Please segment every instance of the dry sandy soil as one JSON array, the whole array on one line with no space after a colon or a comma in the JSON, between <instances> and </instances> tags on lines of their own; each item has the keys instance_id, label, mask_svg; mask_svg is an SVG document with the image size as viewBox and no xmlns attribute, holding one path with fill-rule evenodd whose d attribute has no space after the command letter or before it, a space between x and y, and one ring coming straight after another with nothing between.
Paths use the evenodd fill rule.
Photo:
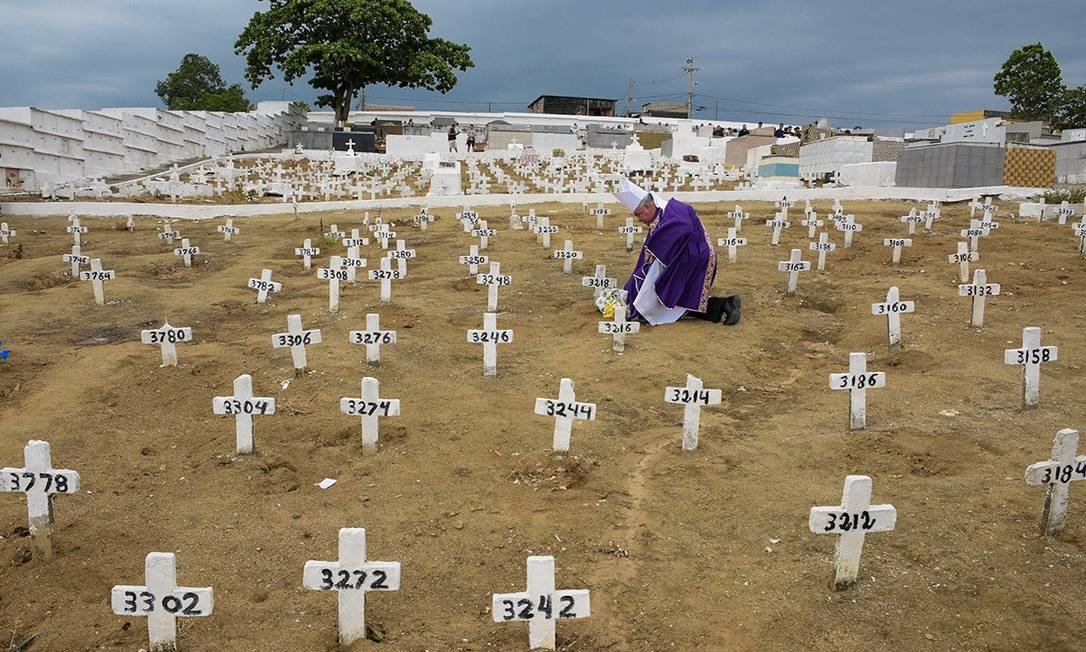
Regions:
<instances>
[{"instance_id":1,"label":"dry sandy soil","mask_svg":"<svg viewBox=\"0 0 1086 652\"><path fill-rule=\"evenodd\" d=\"M1024 485L1024 467L1047 457L1057 429L1086 427L1086 267L1068 227L1014 221L1003 209L1000 228L981 244L981 264L1004 292L990 301L984 330L968 328L969 300L956 296L956 267L946 262L969 215L965 205L947 206L932 235L916 235L900 266L891 266L882 238L903 233L901 202L848 202L864 228L853 248L830 254L827 274L803 273L797 295L788 297L776 265L796 245L813 261L797 217L778 248L769 246L770 204L753 204L738 264L721 263L714 290L744 296L744 320L733 329L694 321L643 330L615 355L580 277L600 262L623 281L632 264L612 215L602 234L579 206L539 206L586 257L569 277L529 233L507 229L506 208L480 211L500 232L488 252L514 280L501 294L499 326L516 330L514 343L500 347L498 378L483 378L481 347L466 343L465 331L480 326L487 296L456 261L470 242L448 209L427 232L396 227L419 255L384 307L371 280L344 289L340 314L327 312L327 284L304 270L292 249L334 221L341 229L360 225L362 215L341 213L237 221L242 233L226 245L212 222L178 226L204 253L186 270L146 220L131 234L116 220L89 220L84 250L118 273L99 308L88 284L69 280L61 256L72 244L63 218L11 219L23 257L0 257L0 337L13 355L0 365L0 465L19 465L28 439L50 440L55 466L81 472L82 493L55 499L55 556L27 558L25 498L0 495L0 645L37 635L29 650L137 649L146 645L146 622L110 613L110 587L143 581L143 558L150 551L176 552L182 585L215 587L215 614L181 621L181 647L190 650L331 650L336 648L336 598L301 588L304 561L335 559L338 527L366 527L371 559L403 562L401 591L369 594L367 617L385 639L357 649L516 650L528 646L525 624L494 624L489 613L490 593L522 590L528 554L554 554L559 588L590 588L593 617L558 625L559 647L566 650L1080 650L1086 629L1082 582L1086 559L1086 497L1074 486L1066 533L1052 539L1039 534L1044 489ZM897 530L868 536L858 586L832 591L834 538L807 531L809 507L838 504L845 475L870 474L876 501L897 506ZM212 415L211 403L240 373L252 373L257 394L277 397L277 414L257 419L255 455L235 456L233 421ZM570 455L550 453L552 421L533 414L534 397L556 395L560 377L574 378L579 399L599 404L598 421L575 423ZM849 351L867 351L870 369L888 373L888 387L869 392L868 430L849 433L846 394L827 390L828 373L846 370ZM339 413L338 399L356 394L363 375L379 377L383 396L400 399L402 416L382 420L379 452L362 455L359 420ZM1022 327L1036 325L1061 358L1042 369L1041 407L1023 410L1019 368L1003 365L1003 349L1020 346ZM663 402L663 387L680 384L689 371L724 393L722 407L703 410L700 449L680 451L682 409ZM309 347L311 374L295 379L288 351L270 347L291 312L323 331L324 343ZM371 310L400 337L374 370L347 337ZM892 284L918 308L904 319L904 350L887 351L884 320L869 313ZM159 348L140 344L139 332L164 321L194 329L196 343L179 345L180 368L160 368ZM246 285L265 266L285 288L262 307ZM714 239L724 235L728 205L698 206ZM330 490L314 486L326 476L339 480Z\"/></svg>"}]
</instances>

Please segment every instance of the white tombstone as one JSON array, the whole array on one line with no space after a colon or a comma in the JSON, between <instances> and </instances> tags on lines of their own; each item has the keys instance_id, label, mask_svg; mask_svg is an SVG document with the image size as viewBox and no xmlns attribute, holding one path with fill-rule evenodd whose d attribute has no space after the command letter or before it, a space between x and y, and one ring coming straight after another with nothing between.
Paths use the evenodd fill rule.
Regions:
<instances>
[{"instance_id":1,"label":"white tombstone","mask_svg":"<svg viewBox=\"0 0 1086 652\"><path fill-rule=\"evenodd\" d=\"M364 528L341 528L339 532L338 561L306 561L303 571L303 587L312 590L337 592L338 608L339 644L344 647L366 638L365 615L365 594L370 591L388 591L399 590L401 570L399 562L368 561L366 550L366 533Z\"/></svg>"},{"instance_id":2,"label":"white tombstone","mask_svg":"<svg viewBox=\"0 0 1086 652\"><path fill-rule=\"evenodd\" d=\"M556 621L560 619L586 618L590 616L590 595L588 590L556 590L554 576L554 558L550 556L528 556L526 591L502 594L493 594L491 609L494 622L525 621L529 622L529 648L534 649L554 650L556 646Z\"/></svg>"},{"instance_id":3,"label":"white tombstone","mask_svg":"<svg viewBox=\"0 0 1086 652\"><path fill-rule=\"evenodd\" d=\"M51 556L51 541L53 529L53 507L52 498L54 494L78 494L80 486L80 477L77 471L52 468L50 446L47 441L31 440L24 446L24 467L0 467L0 492L21 493L26 494L29 529L36 545L47 557Z\"/></svg>"},{"instance_id":4,"label":"white tombstone","mask_svg":"<svg viewBox=\"0 0 1086 652\"><path fill-rule=\"evenodd\" d=\"M376 366L380 364L380 346L397 343L397 332L393 330L381 330L380 325L380 318L378 313L368 313L366 317L366 331L349 331L348 336L348 342L355 344L365 345L367 362Z\"/></svg>"},{"instance_id":5,"label":"white tombstone","mask_svg":"<svg viewBox=\"0 0 1086 652\"><path fill-rule=\"evenodd\" d=\"M900 315L915 312L915 303L911 301L901 301L899 297L899 289L894 285L888 290L885 302L871 304L871 311L873 315L880 316L885 315L887 319L888 345L892 348L898 347L901 342L901 332Z\"/></svg>"},{"instance_id":6,"label":"white tombstone","mask_svg":"<svg viewBox=\"0 0 1086 652\"><path fill-rule=\"evenodd\" d=\"M807 227L808 231L807 239L814 239L817 229L823 226L825 223L817 219L817 213L813 212L807 213L806 219L802 220L801 224Z\"/></svg>"},{"instance_id":7,"label":"white tombstone","mask_svg":"<svg viewBox=\"0 0 1086 652\"><path fill-rule=\"evenodd\" d=\"M858 475L848 475L845 480L842 501L840 506L812 507L809 516L809 530L816 534L834 534L838 536L835 553L835 571L834 588L839 591L856 583L864 540L867 533L894 530L896 523L896 509L890 504L871 505L872 482L868 476Z\"/></svg>"},{"instance_id":8,"label":"white tombstone","mask_svg":"<svg viewBox=\"0 0 1086 652\"><path fill-rule=\"evenodd\" d=\"M497 344L507 344L513 341L513 329L498 329L496 323L496 314L492 312L484 312L483 329L472 329L467 331L467 342L483 345L484 359L484 376L497 376Z\"/></svg>"},{"instance_id":9,"label":"white tombstone","mask_svg":"<svg viewBox=\"0 0 1086 652\"><path fill-rule=\"evenodd\" d=\"M979 260L979 252L969 252L968 243L958 241L957 246L956 253L948 255L948 262L959 266L959 280L963 285L969 281L969 263Z\"/></svg>"},{"instance_id":10,"label":"white tombstone","mask_svg":"<svg viewBox=\"0 0 1086 652\"><path fill-rule=\"evenodd\" d=\"M845 215L841 221L837 222L836 229L844 233L843 248L850 248L852 245L853 234L862 231L863 227L861 224L855 222L855 215Z\"/></svg>"},{"instance_id":11,"label":"white tombstone","mask_svg":"<svg viewBox=\"0 0 1086 652\"><path fill-rule=\"evenodd\" d=\"M809 261L801 261L801 249L791 249L790 260L778 262L778 271L788 273L787 290L787 294L791 295L795 293L797 288L798 278L800 272L810 271L811 265Z\"/></svg>"},{"instance_id":12,"label":"white tombstone","mask_svg":"<svg viewBox=\"0 0 1086 652\"><path fill-rule=\"evenodd\" d=\"M1064 225L1067 223L1067 219L1073 216L1074 212L1074 209L1070 207L1068 201L1064 200L1059 206L1055 208L1055 213L1058 219L1058 225Z\"/></svg>"},{"instance_id":13,"label":"white tombstone","mask_svg":"<svg viewBox=\"0 0 1086 652\"><path fill-rule=\"evenodd\" d=\"M822 231L819 235L818 241L809 243L809 249L817 252L817 271L821 272L825 272L826 253L836 250L836 244L828 241L828 234Z\"/></svg>"},{"instance_id":14,"label":"white tombstone","mask_svg":"<svg viewBox=\"0 0 1086 652\"><path fill-rule=\"evenodd\" d=\"M197 246L191 246L188 238L183 238L181 241L181 247L173 249L173 254L182 258L185 267L191 267L192 261L192 256L200 254L200 248Z\"/></svg>"},{"instance_id":15,"label":"white tombstone","mask_svg":"<svg viewBox=\"0 0 1086 652\"><path fill-rule=\"evenodd\" d=\"M511 276L500 274L500 263L491 261L489 273L480 273L476 274L476 283L482 285L488 286L488 298L487 311L496 311L498 300L498 290L500 286L511 286Z\"/></svg>"},{"instance_id":16,"label":"white tombstone","mask_svg":"<svg viewBox=\"0 0 1086 652\"><path fill-rule=\"evenodd\" d=\"M271 280L272 274L272 270L268 269L263 269L260 278L248 278L247 288L257 290L257 304L264 304L269 293L277 293L282 291L282 284Z\"/></svg>"},{"instance_id":17,"label":"white tombstone","mask_svg":"<svg viewBox=\"0 0 1086 652\"><path fill-rule=\"evenodd\" d=\"M863 430L866 426L866 389L884 388L886 384L886 376L884 372L868 372L866 366L866 354L861 352L851 352L849 360L849 371L845 373L832 373L829 377L829 389L834 390L847 390L850 394L850 431Z\"/></svg>"},{"instance_id":18,"label":"white tombstone","mask_svg":"<svg viewBox=\"0 0 1086 652\"><path fill-rule=\"evenodd\" d=\"M381 303L387 303L391 301L391 282L402 278L398 270L391 270L391 260L387 258L381 258L380 269L376 270L369 270L368 274L369 280L380 280Z\"/></svg>"},{"instance_id":19,"label":"white tombstone","mask_svg":"<svg viewBox=\"0 0 1086 652\"><path fill-rule=\"evenodd\" d=\"M8 223L4 222L0 222L0 243L5 245L9 244L10 239L16 235L16 231L9 228Z\"/></svg>"},{"instance_id":20,"label":"white tombstone","mask_svg":"<svg viewBox=\"0 0 1086 652\"><path fill-rule=\"evenodd\" d=\"M958 289L959 296L966 296L972 298L971 326L975 328L983 328L986 297L991 296L998 296L1001 292L1001 284L991 284L987 282L986 270L976 269L973 275L973 280L971 284L959 284Z\"/></svg>"},{"instance_id":21,"label":"white tombstone","mask_svg":"<svg viewBox=\"0 0 1086 652\"><path fill-rule=\"evenodd\" d=\"M141 342L145 344L156 344L160 345L162 361L162 367L171 366L175 367L178 365L176 343L191 342L193 337L191 327L173 327L167 322L158 329L141 330Z\"/></svg>"},{"instance_id":22,"label":"white tombstone","mask_svg":"<svg viewBox=\"0 0 1086 652\"><path fill-rule=\"evenodd\" d=\"M594 297L598 297L604 290L617 287L617 278L606 277L606 265L596 265L594 275L582 277L582 287L593 288Z\"/></svg>"},{"instance_id":23,"label":"white tombstone","mask_svg":"<svg viewBox=\"0 0 1086 652\"><path fill-rule=\"evenodd\" d=\"M737 259L737 247L747 246L747 239L742 237L737 237L735 227L728 227L726 238L719 238L717 241L717 247L728 247L728 262L734 264Z\"/></svg>"},{"instance_id":24,"label":"white tombstone","mask_svg":"<svg viewBox=\"0 0 1086 652\"><path fill-rule=\"evenodd\" d=\"M103 270L100 259L95 258L89 261L90 267L90 271L84 271L79 273L79 279L85 281L91 281L95 302L98 305L104 305L104 291L103 282L115 280L116 275L114 270Z\"/></svg>"},{"instance_id":25,"label":"white tombstone","mask_svg":"<svg viewBox=\"0 0 1086 652\"><path fill-rule=\"evenodd\" d=\"M401 278L405 278L407 274L407 260L412 259L416 257L416 251L413 249L406 249L404 239L396 239L396 249L388 251L387 257L397 261L398 271Z\"/></svg>"},{"instance_id":26,"label":"white tombstone","mask_svg":"<svg viewBox=\"0 0 1086 652\"><path fill-rule=\"evenodd\" d=\"M574 260L578 260L583 258L583 251L573 251L573 242L570 240L565 240L563 249L552 251L553 259L563 261L563 273L568 274L572 273L572 264Z\"/></svg>"},{"instance_id":27,"label":"white tombstone","mask_svg":"<svg viewBox=\"0 0 1086 652\"><path fill-rule=\"evenodd\" d=\"M700 425L700 411L703 406L720 405L722 398L722 391L718 389L703 389L703 381L699 378L687 373L686 387L665 387L664 402L684 405L682 450L687 451L695 450L698 445Z\"/></svg>"},{"instance_id":28,"label":"white tombstone","mask_svg":"<svg viewBox=\"0 0 1086 652\"><path fill-rule=\"evenodd\" d=\"M217 231L224 234L224 241L230 243L232 236L240 233L240 229L233 226L234 218L226 218L226 225L220 225L217 227Z\"/></svg>"},{"instance_id":29,"label":"white tombstone","mask_svg":"<svg viewBox=\"0 0 1086 652\"><path fill-rule=\"evenodd\" d=\"M772 230L771 245L778 246L780 240L781 230L785 228L789 228L790 224L782 214L778 213L772 220L766 220L765 224L773 229Z\"/></svg>"},{"instance_id":30,"label":"white tombstone","mask_svg":"<svg viewBox=\"0 0 1086 652\"><path fill-rule=\"evenodd\" d=\"M145 585L115 585L111 592L111 606L113 613L123 616L142 616L147 618L150 652L172 652L177 650L176 621L178 617L191 617L208 616L212 614L214 604L212 587L178 587L176 576L176 561L174 553L151 552L145 558Z\"/></svg>"},{"instance_id":31,"label":"white tombstone","mask_svg":"<svg viewBox=\"0 0 1086 652\"><path fill-rule=\"evenodd\" d=\"M558 399L536 398L534 414L555 418L555 422L552 449L557 452L565 452L569 450L572 424L574 419L587 420L595 420L597 411L595 403L585 403L576 401L573 381L568 378L561 378Z\"/></svg>"},{"instance_id":32,"label":"white tombstone","mask_svg":"<svg viewBox=\"0 0 1086 652\"><path fill-rule=\"evenodd\" d=\"M894 265L900 264L902 250L903 248L912 246L912 240L907 238L888 238L883 241L884 246L892 248L892 256L891 260Z\"/></svg>"},{"instance_id":33,"label":"white tombstone","mask_svg":"<svg viewBox=\"0 0 1086 652\"><path fill-rule=\"evenodd\" d=\"M329 267L325 268L318 268L317 273L317 279L329 280L329 311L333 312L337 312L339 308L340 290L340 282L349 280L349 275L346 269L342 269L342 258L339 256L331 256L329 260Z\"/></svg>"},{"instance_id":34,"label":"white tombstone","mask_svg":"<svg viewBox=\"0 0 1086 652\"><path fill-rule=\"evenodd\" d=\"M1042 518L1042 532L1053 537L1063 531L1068 502L1069 482L1086 479L1086 455L1076 455L1079 438L1079 431L1071 429L1061 429L1053 440L1051 459L1028 465L1025 474L1025 482L1031 486L1047 485Z\"/></svg>"},{"instance_id":35,"label":"white tombstone","mask_svg":"<svg viewBox=\"0 0 1086 652\"><path fill-rule=\"evenodd\" d=\"M312 257L320 255L320 248L312 247L312 240L307 238L303 241L303 246L299 248L295 248L295 255L303 257L303 265L305 270L310 270Z\"/></svg>"},{"instance_id":36,"label":"white tombstone","mask_svg":"<svg viewBox=\"0 0 1086 652\"><path fill-rule=\"evenodd\" d=\"M489 260L487 256L478 254L479 250L477 243L469 246L469 254L458 258L460 264L464 265L468 265L469 277L474 277L478 275L478 266L482 264L487 264Z\"/></svg>"},{"instance_id":37,"label":"white tombstone","mask_svg":"<svg viewBox=\"0 0 1086 652\"><path fill-rule=\"evenodd\" d=\"M372 452L376 450L379 437L379 417L400 416L400 403L398 399L387 399L379 397L379 381L371 377L364 377L361 383L361 394L359 398L349 397L340 398L340 409L343 414L361 417L362 446L364 452Z\"/></svg>"},{"instance_id":38,"label":"white tombstone","mask_svg":"<svg viewBox=\"0 0 1086 652\"><path fill-rule=\"evenodd\" d=\"M253 452L254 446L254 427L253 416L273 415L275 411L275 399L270 397L254 397L252 389L252 377L248 374L243 374L236 378L233 384L234 392L233 396L213 397L213 414L235 417L236 441L236 449L239 454L249 454Z\"/></svg>"},{"instance_id":39,"label":"white tombstone","mask_svg":"<svg viewBox=\"0 0 1086 652\"><path fill-rule=\"evenodd\" d=\"M1058 348L1054 346L1040 346L1041 331L1040 327L1025 327L1023 331L1022 344L1021 348L1005 350L1004 360L1007 365L1019 365L1023 367L1023 398L1025 407L1036 407L1039 403L1040 364L1056 361L1058 354Z\"/></svg>"},{"instance_id":40,"label":"white tombstone","mask_svg":"<svg viewBox=\"0 0 1086 652\"><path fill-rule=\"evenodd\" d=\"M89 257L81 255L81 246L73 244L71 249L71 253L62 255L62 259L71 264L71 271L70 275L72 279L78 279L80 275L80 266L89 263L90 259Z\"/></svg>"},{"instance_id":41,"label":"white tombstone","mask_svg":"<svg viewBox=\"0 0 1086 652\"><path fill-rule=\"evenodd\" d=\"M634 225L634 218L626 218L625 226L619 227L618 232L620 235L624 235L626 239L626 251L632 251L633 247L634 234L642 233L642 227L638 225Z\"/></svg>"},{"instance_id":42,"label":"white tombstone","mask_svg":"<svg viewBox=\"0 0 1086 652\"><path fill-rule=\"evenodd\" d=\"M611 321L598 321L598 333L612 336L612 350L620 353L624 351L626 335L640 332L640 325L639 321L627 321L625 305L626 301L626 292L621 290L622 305L616 306Z\"/></svg>"},{"instance_id":43,"label":"white tombstone","mask_svg":"<svg viewBox=\"0 0 1086 652\"><path fill-rule=\"evenodd\" d=\"M304 373L308 367L307 362L306 345L315 344L322 342L321 331L318 329L303 330L301 315L294 314L287 317L288 331L284 333L272 334L272 348L290 348L294 367L296 374Z\"/></svg>"}]
</instances>

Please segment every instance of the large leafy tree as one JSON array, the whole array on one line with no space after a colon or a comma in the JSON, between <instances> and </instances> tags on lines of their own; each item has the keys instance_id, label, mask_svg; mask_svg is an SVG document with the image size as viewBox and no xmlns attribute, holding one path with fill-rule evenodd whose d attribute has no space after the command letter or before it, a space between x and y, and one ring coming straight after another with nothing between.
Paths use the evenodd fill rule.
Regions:
<instances>
[{"instance_id":1,"label":"large leafy tree","mask_svg":"<svg viewBox=\"0 0 1086 652\"><path fill-rule=\"evenodd\" d=\"M1007 98L1011 104L1013 117L1025 120L1042 120L1056 125L1058 112L1066 89L1063 84L1061 69L1053 54L1039 42L1014 50L994 78L994 89L996 94Z\"/></svg>"},{"instance_id":2,"label":"large leafy tree","mask_svg":"<svg viewBox=\"0 0 1086 652\"><path fill-rule=\"evenodd\" d=\"M1078 86L1065 92L1062 98L1060 107L1057 117L1057 126L1062 129L1086 127L1086 86Z\"/></svg>"},{"instance_id":3,"label":"large leafy tree","mask_svg":"<svg viewBox=\"0 0 1086 652\"><path fill-rule=\"evenodd\" d=\"M457 82L455 70L463 71L473 67L469 46L429 36L432 20L406 0L268 0L268 10L255 12L235 44L236 53L245 55L247 61L246 78L254 88L273 76L272 66L279 67L287 83L311 73L310 85L329 92L317 98L317 106L333 107L339 124L346 124L352 100L366 85L378 84L449 92Z\"/></svg>"},{"instance_id":4,"label":"large leafy tree","mask_svg":"<svg viewBox=\"0 0 1086 652\"><path fill-rule=\"evenodd\" d=\"M167 75L167 79L157 82L156 93L170 110L195 110L236 112L253 110L253 106L246 97L240 83L227 87L222 79L219 66L206 57L195 53L188 53L182 59L177 70Z\"/></svg>"}]
</instances>

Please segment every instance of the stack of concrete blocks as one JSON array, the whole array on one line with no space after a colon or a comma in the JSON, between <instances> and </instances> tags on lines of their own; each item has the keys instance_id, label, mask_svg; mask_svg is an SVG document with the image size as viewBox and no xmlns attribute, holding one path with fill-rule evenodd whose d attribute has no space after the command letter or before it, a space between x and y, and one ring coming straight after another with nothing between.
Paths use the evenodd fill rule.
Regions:
<instances>
[{"instance_id":1,"label":"stack of concrete blocks","mask_svg":"<svg viewBox=\"0 0 1086 652\"><path fill-rule=\"evenodd\" d=\"M1003 178L1005 149L998 144L979 142L952 142L906 147L898 159L895 180L898 187L944 188L982 187L1003 185Z\"/></svg>"},{"instance_id":2,"label":"stack of concrete blocks","mask_svg":"<svg viewBox=\"0 0 1086 652\"><path fill-rule=\"evenodd\" d=\"M1081 184L1086 183L1086 129L1077 129L1073 130L1065 130L1061 136L1061 142L1050 146L1056 155L1055 172L1057 182L1069 184Z\"/></svg>"},{"instance_id":3,"label":"stack of concrete blocks","mask_svg":"<svg viewBox=\"0 0 1086 652\"><path fill-rule=\"evenodd\" d=\"M1015 187L1023 187L1036 188L1053 186L1056 179L1056 153L1049 148L1018 146L1009 146L1005 154L1003 181L1004 185Z\"/></svg>"},{"instance_id":4,"label":"stack of concrete blocks","mask_svg":"<svg viewBox=\"0 0 1086 652\"><path fill-rule=\"evenodd\" d=\"M820 177L831 177L840 172L843 165L858 163L867 163L873 160L874 143L865 136L837 136L810 142L800 146L800 175L805 178Z\"/></svg>"}]
</instances>

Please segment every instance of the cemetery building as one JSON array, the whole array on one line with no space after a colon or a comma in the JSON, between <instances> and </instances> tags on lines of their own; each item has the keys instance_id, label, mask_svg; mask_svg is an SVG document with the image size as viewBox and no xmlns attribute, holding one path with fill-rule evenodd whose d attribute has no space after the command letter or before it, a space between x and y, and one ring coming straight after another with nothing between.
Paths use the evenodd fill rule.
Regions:
<instances>
[{"instance_id":1,"label":"cemetery building","mask_svg":"<svg viewBox=\"0 0 1086 652\"><path fill-rule=\"evenodd\" d=\"M642 105L641 116L647 117L687 118L687 105L683 103L650 102Z\"/></svg>"},{"instance_id":2,"label":"cemetery building","mask_svg":"<svg viewBox=\"0 0 1086 652\"><path fill-rule=\"evenodd\" d=\"M542 113L566 115L605 116L615 116L616 99L609 99L569 96L547 95L541 95L527 106L530 112L537 113Z\"/></svg>"}]
</instances>

